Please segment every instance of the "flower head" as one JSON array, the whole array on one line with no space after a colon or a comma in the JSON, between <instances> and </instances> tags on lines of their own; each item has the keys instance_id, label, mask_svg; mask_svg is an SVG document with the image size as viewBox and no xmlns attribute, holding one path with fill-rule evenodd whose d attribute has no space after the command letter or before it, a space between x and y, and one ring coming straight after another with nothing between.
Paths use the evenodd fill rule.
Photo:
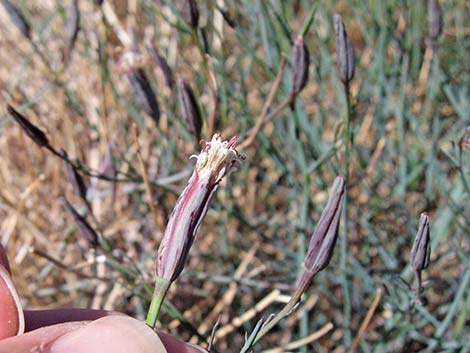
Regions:
<instances>
[{"instance_id":1,"label":"flower head","mask_svg":"<svg viewBox=\"0 0 470 353\"><path fill-rule=\"evenodd\" d=\"M222 141L220 133L216 133L210 141L205 143L200 154L193 157L197 158L195 169L187 185L178 199L167 225L162 241L158 250L157 263L157 276L172 282L178 277L183 268L191 246L195 238L198 227L206 213L210 202L221 180L242 157L238 153L235 148L237 140L235 136L230 141Z\"/></svg>"}]
</instances>

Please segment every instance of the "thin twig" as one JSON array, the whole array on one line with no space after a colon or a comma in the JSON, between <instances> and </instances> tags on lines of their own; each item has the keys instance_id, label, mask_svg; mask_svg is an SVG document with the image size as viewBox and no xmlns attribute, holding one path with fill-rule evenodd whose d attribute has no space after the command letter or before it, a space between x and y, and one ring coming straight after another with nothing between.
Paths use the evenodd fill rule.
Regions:
<instances>
[{"instance_id":1,"label":"thin twig","mask_svg":"<svg viewBox=\"0 0 470 353\"><path fill-rule=\"evenodd\" d=\"M242 261L238 267L233 277L233 280L230 284L228 290L224 294L223 298L219 300L217 304L213 309L210 314L206 317L204 322L200 325L199 332L204 335L210 327L209 325L218 317L224 308L230 307L231 303L232 303L238 288L238 282L242 277L245 273L250 263L253 259L258 248L260 243L256 242L245 255Z\"/></svg>"},{"instance_id":2,"label":"thin twig","mask_svg":"<svg viewBox=\"0 0 470 353\"><path fill-rule=\"evenodd\" d=\"M230 323L224 326L217 331L215 335L215 340L219 340L235 330L246 322L250 320L254 317L261 312L272 303L275 302L280 295L280 290L275 289L262 299L251 309L246 312L240 316L232 319Z\"/></svg>"},{"instance_id":3,"label":"thin twig","mask_svg":"<svg viewBox=\"0 0 470 353\"><path fill-rule=\"evenodd\" d=\"M376 295L373 302L370 307L357 333L354 339L350 349L347 353L354 353L356 350L360 342L361 338L368 326L374 314L377 307L380 302L382 295L382 290L381 288L377 288Z\"/></svg>"},{"instance_id":4,"label":"thin twig","mask_svg":"<svg viewBox=\"0 0 470 353\"><path fill-rule=\"evenodd\" d=\"M151 184L149 180L146 168L145 163L142 156L138 139L138 128L135 122L132 126L132 129L134 141L137 151L137 155L144 183L149 200L149 205L154 222L156 226L159 224L158 213L155 207L155 202L153 189Z\"/></svg>"},{"instance_id":5,"label":"thin twig","mask_svg":"<svg viewBox=\"0 0 470 353\"><path fill-rule=\"evenodd\" d=\"M267 114L270 107L273 101L281 83L286 64L286 60L285 57L282 57L277 75L273 85L266 101L263 107L261 114L258 116L256 124L249 132L249 136L239 146L240 150L244 149L250 146L253 142L256 136L267 119ZM277 111L278 109L274 110Z\"/></svg>"},{"instance_id":6,"label":"thin twig","mask_svg":"<svg viewBox=\"0 0 470 353\"><path fill-rule=\"evenodd\" d=\"M213 134L214 130L219 107L219 101L216 77L215 78L214 68L211 60L209 54L205 54L205 58L207 65L207 80L209 85L209 89L210 95L212 102L212 109L209 116L208 121L208 131L207 138L209 139Z\"/></svg>"},{"instance_id":7,"label":"thin twig","mask_svg":"<svg viewBox=\"0 0 470 353\"><path fill-rule=\"evenodd\" d=\"M306 345L313 342L317 340L329 332L333 327L333 325L330 321L318 330L307 336L303 338L275 348L262 351L262 353L281 353L285 351L291 351Z\"/></svg>"},{"instance_id":8,"label":"thin twig","mask_svg":"<svg viewBox=\"0 0 470 353\"><path fill-rule=\"evenodd\" d=\"M50 262L57 267L68 272L74 273L81 278L92 279L96 279L101 281L105 281L107 282L115 280L110 277L102 277L94 275L89 275L84 273L78 269L65 264L45 252L35 248L30 248L30 252L33 254L43 258Z\"/></svg>"}]
</instances>

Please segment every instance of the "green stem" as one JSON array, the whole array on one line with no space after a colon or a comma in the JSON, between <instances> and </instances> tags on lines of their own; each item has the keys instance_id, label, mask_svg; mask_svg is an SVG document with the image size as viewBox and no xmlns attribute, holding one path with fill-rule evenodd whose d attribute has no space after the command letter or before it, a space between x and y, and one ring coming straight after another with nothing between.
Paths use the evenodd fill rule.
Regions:
<instances>
[{"instance_id":1,"label":"green stem","mask_svg":"<svg viewBox=\"0 0 470 353\"><path fill-rule=\"evenodd\" d=\"M304 22L301 32L300 36L302 37L306 37L305 36L309 30L313 22L317 7L317 4L319 3L315 3L311 8L309 13Z\"/></svg>"},{"instance_id":2,"label":"green stem","mask_svg":"<svg viewBox=\"0 0 470 353\"><path fill-rule=\"evenodd\" d=\"M167 292L171 284L171 282L167 280L160 277L157 277L156 279L154 291L151 302L146 319L146 323L150 328L154 329L160 313L161 308L165 298Z\"/></svg>"},{"instance_id":3,"label":"green stem","mask_svg":"<svg viewBox=\"0 0 470 353\"><path fill-rule=\"evenodd\" d=\"M263 337L284 318L291 312L300 299L302 291L296 291L284 308L270 321L266 325L261 328L253 342L253 346L255 344Z\"/></svg>"},{"instance_id":4,"label":"green stem","mask_svg":"<svg viewBox=\"0 0 470 353\"><path fill-rule=\"evenodd\" d=\"M349 347L351 343L351 334L349 329L351 318L351 303L350 299L346 267L346 262L348 254L347 249L348 219L348 188L346 188L344 199L343 220L344 234L341 238L340 249L340 260L341 280L344 302L343 310L344 322L344 341L345 347ZM347 110L345 117L344 141L345 145L345 162L344 175L347 186L349 182L349 170L351 154L350 147L352 141L351 136L351 126L352 108L350 98L349 84L347 82L344 86Z\"/></svg>"}]
</instances>

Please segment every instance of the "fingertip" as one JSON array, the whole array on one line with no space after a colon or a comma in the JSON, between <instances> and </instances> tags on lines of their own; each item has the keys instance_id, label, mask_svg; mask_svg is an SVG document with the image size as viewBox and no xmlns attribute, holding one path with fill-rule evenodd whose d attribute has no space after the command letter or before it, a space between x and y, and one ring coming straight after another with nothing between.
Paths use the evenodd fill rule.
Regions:
<instances>
[{"instance_id":1,"label":"fingertip","mask_svg":"<svg viewBox=\"0 0 470 353\"><path fill-rule=\"evenodd\" d=\"M52 343L49 348L48 353L62 353L85 352L89 353L110 352L143 353L168 353L158 336L147 326L142 322L136 320L125 316L107 316L94 321L80 329L69 333L61 337Z\"/></svg>"}]
</instances>

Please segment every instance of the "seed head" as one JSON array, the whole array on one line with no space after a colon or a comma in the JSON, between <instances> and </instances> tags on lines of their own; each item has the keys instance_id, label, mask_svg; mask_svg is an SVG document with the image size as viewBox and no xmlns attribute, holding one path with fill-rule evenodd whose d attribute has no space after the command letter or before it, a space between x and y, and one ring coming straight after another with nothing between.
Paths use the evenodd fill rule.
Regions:
<instances>
[{"instance_id":1,"label":"seed head","mask_svg":"<svg viewBox=\"0 0 470 353\"><path fill-rule=\"evenodd\" d=\"M343 84L348 84L354 78L355 64L354 57L353 48L349 40L342 18L339 14L334 14L334 25L336 36L336 62L339 76Z\"/></svg>"},{"instance_id":2,"label":"seed head","mask_svg":"<svg viewBox=\"0 0 470 353\"><path fill-rule=\"evenodd\" d=\"M309 73L310 57L308 49L302 37L298 36L294 43L294 59L292 69L293 91L297 94L306 86L308 79Z\"/></svg>"}]
</instances>

